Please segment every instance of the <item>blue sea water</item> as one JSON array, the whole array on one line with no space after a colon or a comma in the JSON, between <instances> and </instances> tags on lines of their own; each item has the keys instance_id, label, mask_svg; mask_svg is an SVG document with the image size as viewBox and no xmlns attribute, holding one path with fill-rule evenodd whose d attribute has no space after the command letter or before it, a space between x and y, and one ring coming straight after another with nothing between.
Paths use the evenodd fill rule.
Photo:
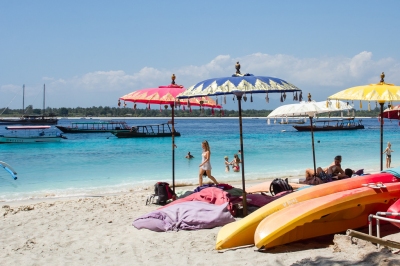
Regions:
<instances>
[{"instance_id":1,"label":"blue sea water","mask_svg":"<svg viewBox=\"0 0 400 266\"><path fill-rule=\"evenodd\" d=\"M97 134L64 134L69 138L58 143L16 144L0 144L0 161L5 161L13 167L18 174L18 180L14 181L9 173L0 168L0 201L20 200L33 198L75 196L102 193L114 193L151 185L158 181L172 182L172 151L171 138L153 138L119 139L108 133ZM305 169L313 166L310 132L298 132L291 125L267 124L266 118L243 118L243 125L245 173L246 180L282 177L303 177ZM176 130L181 133L181 137L176 137L175 162L175 182L197 183L199 165L201 161L201 142L206 139L210 143L212 172L218 181L227 183L241 180L241 173L225 172L224 156L229 156L230 161L240 148L238 118L176 118ZM325 167L333 161L333 157L339 154L343 156L342 167L357 170L363 168L367 172L379 171L380 165L380 128L377 118L363 118L364 130L329 132L315 132L315 150L317 166ZM398 121L386 120L384 126L384 149L389 140L395 152L392 156L392 166L398 166L400 161L395 154L400 145ZM156 124L166 122L169 118L161 119L126 119L128 124L133 125ZM61 119L58 125L67 125L76 120L68 119ZM184 158L189 151L196 157L191 160ZM0 134L6 133L2 126Z\"/></svg>"}]
</instances>

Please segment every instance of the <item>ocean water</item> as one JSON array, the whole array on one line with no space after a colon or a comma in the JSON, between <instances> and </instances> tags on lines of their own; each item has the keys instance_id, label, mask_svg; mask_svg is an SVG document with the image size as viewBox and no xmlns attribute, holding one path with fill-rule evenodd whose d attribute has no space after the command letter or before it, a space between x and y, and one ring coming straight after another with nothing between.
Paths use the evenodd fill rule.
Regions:
<instances>
[{"instance_id":1,"label":"ocean water","mask_svg":"<svg viewBox=\"0 0 400 266\"><path fill-rule=\"evenodd\" d=\"M109 133L97 134L64 134L69 138L58 143L18 144L0 144L0 161L5 161L13 167L19 175L15 182L7 171L0 167L0 201L20 200L33 198L75 196L105 193L114 193L151 185L158 181L172 182L172 151L171 138L153 138L119 139ZM246 180L282 177L302 177L306 168L313 168L310 132L298 132L290 125L268 124L266 118L243 118L243 125L245 173ZM218 181L227 183L241 180L241 173L225 172L224 156L229 156L230 161L240 148L238 118L176 118L176 130L183 135L175 138L175 176L176 182L184 182L197 183L199 167L201 160L201 141L207 140L211 147L212 174ZM363 168L367 172L379 171L380 165L380 127L377 119L363 118L364 130L329 132L315 132L315 150L317 166L325 167L331 163L336 155L343 155L342 167L357 170ZM396 152L400 146L398 121L385 120L384 129L384 149L389 140L393 145L392 166L399 166L400 160ZM170 117L160 119L125 119L129 125L159 124L168 121ZM76 120L68 119L61 119L58 125L67 125ZM190 160L184 158L189 150L195 158ZM0 134L6 133L1 127Z\"/></svg>"}]
</instances>

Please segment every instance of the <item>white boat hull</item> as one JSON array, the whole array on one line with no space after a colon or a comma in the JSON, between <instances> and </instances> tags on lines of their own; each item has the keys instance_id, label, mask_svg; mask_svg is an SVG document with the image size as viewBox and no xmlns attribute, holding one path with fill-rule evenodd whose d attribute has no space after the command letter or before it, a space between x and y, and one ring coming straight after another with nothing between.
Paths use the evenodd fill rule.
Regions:
<instances>
[{"instance_id":1,"label":"white boat hull","mask_svg":"<svg viewBox=\"0 0 400 266\"><path fill-rule=\"evenodd\" d=\"M43 136L37 137L39 136L25 137L9 137L3 136L1 137L0 138L0 143L30 143L49 142L60 142L62 138L57 136Z\"/></svg>"}]
</instances>

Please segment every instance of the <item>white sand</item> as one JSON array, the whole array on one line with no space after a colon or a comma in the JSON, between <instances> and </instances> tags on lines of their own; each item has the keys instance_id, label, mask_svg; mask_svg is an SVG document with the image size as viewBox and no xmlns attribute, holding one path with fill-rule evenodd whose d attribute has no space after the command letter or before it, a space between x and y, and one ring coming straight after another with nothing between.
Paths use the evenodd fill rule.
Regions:
<instances>
[{"instance_id":1,"label":"white sand","mask_svg":"<svg viewBox=\"0 0 400 266\"><path fill-rule=\"evenodd\" d=\"M0 265L352 265L400 265L400 257L386 248L377 249L376 245L360 240L352 243L349 237L340 234L284 245L262 253L251 247L219 252L214 249L216 236L219 229L159 233L146 230L138 230L131 225L135 218L156 209L157 205L145 206L145 200L150 191L139 191L118 195L57 200L54 199L32 204L22 203L2 203L0 222L1 240ZM399 229L391 225L384 225L381 234L395 241L400 241Z\"/></svg>"}]
</instances>

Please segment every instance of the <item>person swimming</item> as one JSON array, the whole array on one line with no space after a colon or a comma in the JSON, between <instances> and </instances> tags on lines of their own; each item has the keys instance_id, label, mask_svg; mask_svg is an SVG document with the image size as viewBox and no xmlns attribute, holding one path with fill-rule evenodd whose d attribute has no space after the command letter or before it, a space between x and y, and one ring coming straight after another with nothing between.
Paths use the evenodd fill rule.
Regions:
<instances>
[{"instance_id":1,"label":"person swimming","mask_svg":"<svg viewBox=\"0 0 400 266\"><path fill-rule=\"evenodd\" d=\"M193 154L192 156L190 152L190 150L187 155L186 154L185 158L190 159L194 158Z\"/></svg>"}]
</instances>

